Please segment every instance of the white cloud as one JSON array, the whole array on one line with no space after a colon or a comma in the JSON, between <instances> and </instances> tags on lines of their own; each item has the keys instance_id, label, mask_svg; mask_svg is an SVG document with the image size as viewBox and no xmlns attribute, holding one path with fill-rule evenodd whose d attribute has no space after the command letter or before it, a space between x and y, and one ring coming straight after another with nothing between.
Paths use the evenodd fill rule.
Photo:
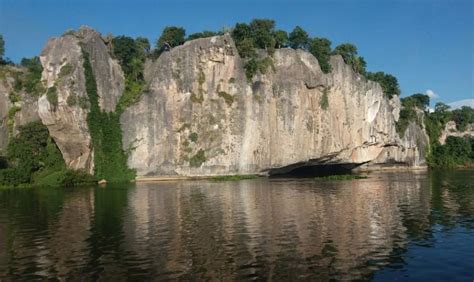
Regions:
<instances>
[{"instance_id":1,"label":"white cloud","mask_svg":"<svg viewBox=\"0 0 474 282\"><path fill-rule=\"evenodd\" d=\"M426 96L427 94L430 98L431 99L437 99L439 97L433 90L429 89L427 90L426 91Z\"/></svg>"},{"instance_id":2,"label":"white cloud","mask_svg":"<svg viewBox=\"0 0 474 282\"><path fill-rule=\"evenodd\" d=\"M448 105L453 109L461 108L463 106L468 106L474 108L474 99L463 99L465 100L461 100L450 103Z\"/></svg>"}]
</instances>

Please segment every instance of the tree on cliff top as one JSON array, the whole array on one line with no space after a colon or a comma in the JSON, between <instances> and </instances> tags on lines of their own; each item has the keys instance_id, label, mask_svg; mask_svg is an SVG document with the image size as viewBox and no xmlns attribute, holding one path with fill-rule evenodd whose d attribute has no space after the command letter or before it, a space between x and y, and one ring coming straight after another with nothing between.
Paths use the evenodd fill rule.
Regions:
<instances>
[{"instance_id":1,"label":"tree on cliff top","mask_svg":"<svg viewBox=\"0 0 474 282\"><path fill-rule=\"evenodd\" d=\"M297 49L297 48L308 49L309 42L309 38L308 33L299 26L296 26L293 30L289 35L289 44L292 48Z\"/></svg>"},{"instance_id":2,"label":"tree on cliff top","mask_svg":"<svg viewBox=\"0 0 474 282\"><path fill-rule=\"evenodd\" d=\"M366 63L363 57L359 56L358 57L357 47L354 45L349 43L345 43L339 45L334 49L333 54L337 55L341 55L346 64L352 66L353 70L358 73L364 75L366 74Z\"/></svg>"},{"instance_id":3,"label":"tree on cliff top","mask_svg":"<svg viewBox=\"0 0 474 282\"><path fill-rule=\"evenodd\" d=\"M168 47L172 48L181 45L185 42L185 29L181 27L169 26L164 28L162 34L159 38L156 43L156 47L158 51L158 52L162 52L164 48Z\"/></svg>"},{"instance_id":4,"label":"tree on cliff top","mask_svg":"<svg viewBox=\"0 0 474 282\"><path fill-rule=\"evenodd\" d=\"M0 60L3 61L3 58L5 50L5 42L2 35L0 35Z\"/></svg>"},{"instance_id":5,"label":"tree on cliff top","mask_svg":"<svg viewBox=\"0 0 474 282\"><path fill-rule=\"evenodd\" d=\"M368 79L379 83L381 86L385 94L386 95L391 99L392 97L396 95L400 95L400 90L397 78L392 75L384 73L385 72L368 72L366 76L367 78Z\"/></svg>"},{"instance_id":6,"label":"tree on cliff top","mask_svg":"<svg viewBox=\"0 0 474 282\"><path fill-rule=\"evenodd\" d=\"M329 62L331 53L331 41L325 38L315 38L310 41L309 50L316 58L318 61L322 71L325 73L327 73L331 72L332 68Z\"/></svg>"}]
</instances>

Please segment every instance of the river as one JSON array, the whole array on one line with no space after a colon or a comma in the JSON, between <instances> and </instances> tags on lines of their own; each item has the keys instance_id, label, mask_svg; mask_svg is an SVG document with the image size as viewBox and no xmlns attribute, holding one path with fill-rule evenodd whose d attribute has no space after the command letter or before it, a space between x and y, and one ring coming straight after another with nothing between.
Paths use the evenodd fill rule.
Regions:
<instances>
[{"instance_id":1,"label":"river","mask_svg":"<svg viewBox=\"0 0 474 282\"><path fill-rule=\"evenodd\" d=\"M450 171L369 173L367 179L336 181L305 179L255 179L232 182L220 182L207 180L109 185L108 187L12 189L0 190L0 280L26 280L52 278L67 280L247 280L343 280L354 279L384 281L396 280L469 281L474 280L474 171L469 170Z\"/></svg>"}]
</instances>

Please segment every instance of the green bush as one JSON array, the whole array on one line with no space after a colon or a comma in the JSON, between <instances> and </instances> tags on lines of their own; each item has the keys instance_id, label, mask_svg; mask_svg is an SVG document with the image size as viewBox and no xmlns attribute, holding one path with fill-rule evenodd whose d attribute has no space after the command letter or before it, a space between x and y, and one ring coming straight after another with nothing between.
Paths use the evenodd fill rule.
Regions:
<instances>
[{"instance_id":1,"label":"green bush","mask_svg":"<svg viewBox=\"0 0 474 282\"><path fill-rule=\"evenodd\" d=\"M78 101L76 100L78 100L76 95L74 94L70 94L67 98L67 100L66 101L68 106L72 106L71 107L76 105Z\"/></svg>"},{"instance_id":2,"label":"green bush","mask_svg":"<svg viewBox=\"0 0 474 282\"><path fill-rule=\"evenodd\" d=\"M194 132L190 134L189 137L190 140L195 143L198 139L198 134Z\"/></svg>"},{"instance_id":3,"label":"green bush","mask_svg":"<svg viewBox=\"0 0 474 282\"><path fill-rule=\"evenodd\" d=\"M320 105L323 110L327 110L329 106L329 101L328 97L329 89L325 87L322 92L321 100L320 101Z\"/></svg>"},{"instance_id":4,"label":"green bush","mask_svg":"<svg viewBox=\"0 0 474 282\"><path fill-rule=\"evenodd\" d=\"M390 99L394 96L396 95L400 95L400 90L397 78L389 74L385 74L384 72L379 72L371 73L373 72L368 72L366 76L367 78L368 79L379 83L381 86L383 90L385 95Z\"/></svg>"},{"instance_id":5,"label":"green bush","mask_svg":"<svg viewBox=\"0 0 474 282\"><path fill-rule=\"evenodd\" d=\"M51 86L53 87L48 88L46 95L48 101L55 109L58 105L58 96L57 89L55 86Z\"/></svg>"},{"instance_id":6,"label":"green bush","mask_svg":"<svg viewBox=\"0 0 474 282\"><path fill-rule=\"evenodd\" d=\"M10 92L9 96L8 96L11 103L15 103L20 101L21 99L20 95L17 92L13 91L11 92Z\"/></svg>"},{"instance_id":7,"label":"green bush","mask_svg":"<svg viewBox=\"0 0 474 282\"><path fill-rule=\"evenodd\" d=\"M232 106L232 105L234 101L234 96L231 96L233 95L226 93L228 92L220 91L219 90L218 95L219 97L223 98L225 102L229 107Z\"/></svg>"},{"instance_id":8,"label":"green bush","mask_svg":"<svg viewBox=\"0 0 474 282\"><path fill-rule=\"evenodd\" d=\"M88 109L90 105L89 100L87 96L79 96L78 99L78 104L80 108L84 109Z\"/></svg>"},{"instance_id":9,"label":"green bush","mask_svg":"<svg viewBox=\"0 0 474 282\"><path fill-rule=\"evenodd\" d=\"M194 156L190 158L189 162L191 167L200 167L206 160L205 153L201 148Z\"/></svg>"},{"instance_id":10,"label":"green bush","mask_svg":"<svg viewBox=\"0 0 474 282\"><path fill-rule=\"evenodd\" d=\"M318 61L322 71L325 73L327 73L331 72L332 68L330 64L331 46L331 41L325 38L315 38L310 41L309 49L310 53L314 55Z\"/></svg>"},{"instance_id":11,"label":"green bush","mask_svg":"<svg viewBox=\"0 0 474 282\"><path fill-rule=\"evenodd\" d=\"M135 172L127 167L127 157L122 147L122 133L120 125L120 113L112 113L102 112L99 106L99 98L97 92L97 87L95 77L92 70L88 53L83 50L83 65L86 82L86 90L89 100L90 106L90 110L87 116L87 122L90 132L92 144L94 151L94 175L99 179L105 179L110 182L119 182L132 180L135 176Z\"/></svg>"}]
</instances>

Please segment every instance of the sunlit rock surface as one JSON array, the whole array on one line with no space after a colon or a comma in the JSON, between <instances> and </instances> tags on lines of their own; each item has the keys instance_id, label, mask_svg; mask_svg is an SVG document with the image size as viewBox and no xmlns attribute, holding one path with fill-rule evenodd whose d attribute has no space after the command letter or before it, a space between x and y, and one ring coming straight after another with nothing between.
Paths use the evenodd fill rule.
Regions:
<instances>
[{"instance_id":1,"label":"sunlit rock surface","mask_svg":"<svg viewBox=\"0 0 474 282\"><path fill-rule=\"evenodd\" d=\"M191 41L162 54L155 62L147 62L145 71L148 88L139 103L127 109L121 119L123 131L124 148L133 148L129 158L129 166L136 169L139 175L197 175L259 173L296 164L304 165L334 163L362 164L382 158L387 160L385 147L391 146L391 153L397 161L411 165L424 165L420 152L413 148L417 136L415 128L401 141L394 128L401 107L397 96L391 101L385 97L379 84L369 81L357 74L338 56L331 57L332 73L323 74L316 59L309 53L303 50L283 49L276 50L273 59L274 68L269 67L265 75L259 75L249 82L245 77L244 62L239 56L230 36L226 35ZM325 96L329 106L323 107Z\"/></svg>"}]
</instances>

